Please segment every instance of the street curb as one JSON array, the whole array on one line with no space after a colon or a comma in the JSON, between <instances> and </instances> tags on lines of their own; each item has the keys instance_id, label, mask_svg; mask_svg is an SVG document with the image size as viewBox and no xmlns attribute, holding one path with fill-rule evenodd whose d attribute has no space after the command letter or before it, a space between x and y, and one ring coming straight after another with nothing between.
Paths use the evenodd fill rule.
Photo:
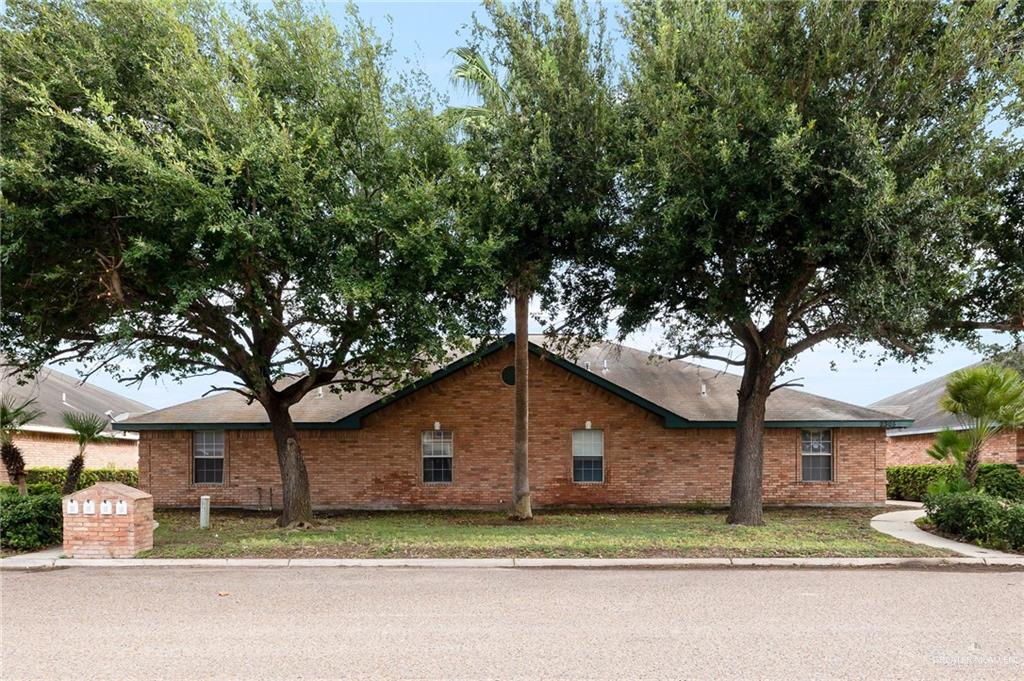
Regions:
<instances>
[{"instance_id":1,"label":"street curb","mask_svg":"<svg viewBox=\"0 0 1024 681\"><path fill-rule=\"evenodd\" d=\"M961 567L1011 569L1024 569L1024 556L1018 557L938 557L904 558L899 557L801 558L764 557L760 558L676 558L603 559L515 558L451 559L408 558L384 559L67 559L19 559L15 557L0 560L0 571L38 571L68 568L159 568L174 567L205 568L406 568L547 569L551 568L574 569L614 569L777 568L898 568Z\"/></svg>"}]
</instances>

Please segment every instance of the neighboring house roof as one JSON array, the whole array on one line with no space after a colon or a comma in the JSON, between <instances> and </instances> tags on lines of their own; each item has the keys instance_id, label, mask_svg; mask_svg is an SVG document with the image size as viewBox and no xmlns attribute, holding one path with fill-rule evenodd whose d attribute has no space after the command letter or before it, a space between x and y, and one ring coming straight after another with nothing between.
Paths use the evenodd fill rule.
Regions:
<instances>
[{"instance_id":1,"label":"neighboring house roof","mask_svg":"<svg viewBox=\"0 0 1024 681\"><path fill-rule=\"evenodd\" d=\"M69 411L91 413L110 418L107 412L112 412L114 421L151 411L152 407L101 388L82 382L77 378L48 367L42 368L34 377L19 385L18 376L12 367L0 364L0 394L13 396L16 401L35 400L34 407L43 411L43 415L23 427L24 431L68 434L72 432L64 426L61 413ZM106 430L107 434L125 437L124 433L114 432L109 425Z\"/></svg>"},{"instance_id":2,"label":"neighboring house roof","mask_svg":"<svg viewBox=\"0 0 1024 681\"><path fill-rule=\"evenodd\" d=\"M608 342L598 342L585 349L574 362L543 349L544 336L532 336L530 352L663 418L667 428L730 427L735 426L736 396L740 381L739 376L680 361L652 360L651 353ZM446 377L512 344L514 337L510 334L437 370L429 376L387 396L365 391L336 394L328 390L311 392L292 408L292 417L298 428L308 429L351 429L360 427L361 419L408 394ZM243 429L268 428L268 421L262 406L255 402L249 404L236 392L224 392L124 420L114 426L120 430L152 430L213 428ZM857 427L893 427L912 423L890 413L838 401L783 387L771 394L767 407L767 425L777 427Z\"/></svg>"},{"instance_id":3,"label":"neighboring house roof","mask_svg":"<svg viewBox=\"0 0 1024 681\"><path fill-rule=\"evenodd\" d=\"M947 428L958 429L963 427L956 416L942 409L939 403L946 390L947 381L955 371L877 401L869 407L914 419L912 427L893 430L887 434L894 437L933 433ZM978 363L965 368L981 366L984 363Z\"/></svg>"}]
</instances>

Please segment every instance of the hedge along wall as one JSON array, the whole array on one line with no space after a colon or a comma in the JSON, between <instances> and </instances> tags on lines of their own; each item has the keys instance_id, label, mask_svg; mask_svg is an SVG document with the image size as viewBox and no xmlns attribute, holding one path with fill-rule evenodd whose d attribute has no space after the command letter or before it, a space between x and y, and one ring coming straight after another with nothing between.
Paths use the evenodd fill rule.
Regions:
<instances>
[{"instance_id":1,"label":"hedge along wall","mask_svg":"<svg viewBox=\"0 0 1024 681\"><path fill-rule=\"evenodd\" d=\"M898 500L922 501L929 485L934 481L949 477L954 466L930 464L891 466L886 469L887 487L887 498ZM1014 464L983 464L979 466L977 485L987 490L992 494L1013 500L1024 500L1024 475Z\"/></svg>"},{"instance_id":2,"label":"hedge along wall","mask_svg":"<svg viewBox=\"0 0 1024 681\"><path fill-rule=\"evenodd\" d=\"M87 469L83 470L77 489L82 489L101 481L118 482L138 488L138 469L99 468ZM43 482L51 483L59 489L63 486L67 469L54 467L39 467L27 469L26 476L28 484Z\"/></svg>"}]
</instances>

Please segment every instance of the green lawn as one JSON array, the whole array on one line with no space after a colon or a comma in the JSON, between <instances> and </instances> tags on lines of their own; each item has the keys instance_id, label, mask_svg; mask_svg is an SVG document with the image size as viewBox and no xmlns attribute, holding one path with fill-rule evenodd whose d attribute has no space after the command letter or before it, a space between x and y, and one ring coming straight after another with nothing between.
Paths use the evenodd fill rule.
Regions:
<instances>
[{"instance_id":1,"label":"green lawn","mask_svg":"<svg viewBox=\"0 0 1024 681\"><path fill-rule=\"evenodd\" d=\"M268 514L214 511L210 530L198 530L198 512L165 511L155 514L159 524L152 549L144 557L580 557L664 557L815 556L859 557L866 556L942 556L951 554L898 540L870 529L869 520L879 509L781 509L766 511L764 527L742 527L725 525L723 513L676 510L542 512L530 523L509 522L502 513L472 512L370 512L318 517L319 526L311 530L283 530L274 527L274 517Z\"/></svg>"}]
</instances>

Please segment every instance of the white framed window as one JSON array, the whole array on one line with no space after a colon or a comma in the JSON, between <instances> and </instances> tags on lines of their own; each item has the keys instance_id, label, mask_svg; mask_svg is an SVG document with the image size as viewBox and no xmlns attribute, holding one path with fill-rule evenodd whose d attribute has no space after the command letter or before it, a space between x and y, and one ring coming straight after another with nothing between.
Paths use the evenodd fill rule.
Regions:
<instances>
[{"instance_id":1,"label":"white framed window","mask_svg":"<svg viewBox=\"0 0 1024 681\"><path fill-rule=\"evenodd\" d=\"M193 436L193 444L192 448L193 460L193 484L223 484L224 478L224 431L194 431Z\"/></svg>"},{"instance_id":2,"label":"white framed window","mask_svg":"<svg viewBox=\"0 0 1024 681\"><path fill-rule=\"evenodd\" d=\"M832 430L826 429L801 431L801 460L802 480L811 482L828 481L833 480L833 435Z\"/></svg>"},{"instance_id":3,"label":"white framed window","mask_svg":"<svg viewBox=\"0 0 1024 681\"><path fill-rule=\"evenodd\" d=\"M573 481L579 483L603 483L603 431L589 429L587 430L573 430L572 435Z\"/></svg>"},{"instance_id":4,"label":"white framed window","mask_svg":"<svg viewBox=\"0 0 1024 681\"><path fill-rule=\"evenodd\" d=\"M450 484L453 480L453 431L436 430L422 431L421 438L421 447L423 478L423 483L444 484Z\"/></svg>"}]
</instances>

